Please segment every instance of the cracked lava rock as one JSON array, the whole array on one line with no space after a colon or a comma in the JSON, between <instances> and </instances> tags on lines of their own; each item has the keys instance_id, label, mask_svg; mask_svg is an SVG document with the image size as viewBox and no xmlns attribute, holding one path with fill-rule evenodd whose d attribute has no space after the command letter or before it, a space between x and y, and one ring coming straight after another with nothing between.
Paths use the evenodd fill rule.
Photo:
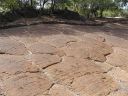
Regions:
<instances>
[{"instance_id":1,"label":"cracked lava rock","mask_svg":"<svg viewBox=\"0 0 128 96\"><path fill-rule=\"evenodd\" d=\"M21 38L23 37L13 36L0 38L0 96L128 96L128 62L127 64L128 59L128 55L123 55L123 53L128 52L128 51L117 48L113 51L112 46L111 46L105 42L107 40L96 40L92 38L84 37L76 36L64 35L55 35L40 37L35 40L35 42L30 42L32 37L27 37ZM120 63L127 59L123 66ZM121 77L123 73L127 75L123 77ZM122 54L119 53L123 50ZM120 72L117 75L116 72Z\"/></svg>"}]
</instances>

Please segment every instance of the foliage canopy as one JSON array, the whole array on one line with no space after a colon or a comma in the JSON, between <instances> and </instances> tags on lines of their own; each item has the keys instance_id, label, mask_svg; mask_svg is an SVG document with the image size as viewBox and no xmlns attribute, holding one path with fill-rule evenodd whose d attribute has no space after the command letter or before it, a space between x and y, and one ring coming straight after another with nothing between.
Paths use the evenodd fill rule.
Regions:
<instances>
[{"instance_id":1,"label":"foliage canopy","mask_svg":"<svg viewBox=\"0 0 128 96\"><path fill-rule=\"evenodd\" d=\"M116 17L117 16L121 15L125 6L126 9L125 10L126 15L128 12L128 0L0 0L0 9L4 10L3 11L7 9L8 10L12 10L19 9L27 7L35 8L36 10L36 8L40 10L44 10L47 9L52 10L49 12L53 12L55 10L71 10L79 13L80 14L85 16L89 18L92 17L103 17L105 15L111 16L115 12L114 17L116 13Z\"/></svg>"}]
</instances>

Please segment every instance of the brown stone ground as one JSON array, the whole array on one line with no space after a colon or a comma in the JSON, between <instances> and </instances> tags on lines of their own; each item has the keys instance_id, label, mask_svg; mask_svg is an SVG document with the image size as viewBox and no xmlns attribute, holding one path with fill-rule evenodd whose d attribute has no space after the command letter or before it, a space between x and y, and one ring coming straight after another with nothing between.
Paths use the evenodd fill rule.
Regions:
<instances>
[{"instance_id":1,"label":"brown stone ground","mask_svg":"<svg viewBox=\"0 0 128 96\"><path fill-rule=\"evenodd\" d=\"M71 25L59 24L55 25L51 24L39 25L25 27L21 27L9 29L0 30L0 96L128 96L128 27L125 25L115 24L107 24L104 26L89 26Z\"/></svg>"}]
</instances>

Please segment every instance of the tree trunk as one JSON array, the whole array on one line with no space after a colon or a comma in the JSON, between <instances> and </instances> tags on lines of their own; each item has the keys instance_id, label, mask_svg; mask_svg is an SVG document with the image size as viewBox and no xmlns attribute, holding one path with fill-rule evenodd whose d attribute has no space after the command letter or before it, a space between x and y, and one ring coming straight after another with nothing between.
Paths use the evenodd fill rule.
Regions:
<instances>
[{"instance_id":1,"label":"tree trunk","mask_svg":"<svg viewBox=\"0 0 128 96\"><path fill-rule=\"evenodd\" d=\"M89 20L90 16L90 9L87 13L87 17Z\"/></svg>"},{"instance_id":2,"label":"tree trunk","mask_svg":"<svg viewBox=\"0 0 128 96\"><path fill-rule=\"evenodd\" d=\"M55 5L55 0L52 0L51 6L51 10L53 13Z\"/></svg>"},{"instance_id":3,"label":"tree trunk","mask_svg":"<svg viewBox=\"0 0 128 96\"><path fill-rule=\"evenodd\" d=\"M42 0L40 0L40 9L42 5Z\"/></svg>"},{"instance_id":4,"label":"tree trunk","mask_svg":"<svg viewBox=\"0 0 128 96\"><path fill-rule=\"evenodd\" d=\"M100 10L100 18L103 18L103 10Z\"/></svg>"},{"instance_id":5,"label":"tree trunk","mask_svg":"<svg viewBox=\"0 0 128 96\"><path fill-rule=\"evenodd\" d=\"M44 6L46 2L47 1L43 0L43 5L42 7L44 10Z\"/></svg>"},{"instance_id":6,"label":"tree trunk","mask_svg":"<svg viewBox=\"0 0 128 96\"><path fill-rule=\"evenodd\" d=\"M33 0L30 0L30 4L32 8L33 5Z\"/></svg>"}]
</instances>

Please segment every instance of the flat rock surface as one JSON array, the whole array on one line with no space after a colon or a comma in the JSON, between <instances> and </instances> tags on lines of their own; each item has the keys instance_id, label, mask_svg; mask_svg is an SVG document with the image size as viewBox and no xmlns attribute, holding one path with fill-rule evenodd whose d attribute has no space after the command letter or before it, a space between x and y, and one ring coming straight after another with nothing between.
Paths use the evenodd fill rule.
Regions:
<instances>
[{"instance_id":1,"label":"flat rock surface","mask_svg":"<svg viewBox=\"0 0 128 96\"><path fill-rule=\"evenodd\" d=\"M27 50L24 44L20 42L14 41L16 40L11 40L7 38L8 39L0 39L0 53L3 54L17 55L22 55L26 53L27 51Z\"/></svg>"},{"instance_id":2,"label":"flat rock surface","mask_svg":"<svg viewBox=\"0 0 128 96\"><path fill-rule=\"evenodd\" d=\"M44 92L48 90L52 85L52 82L49 81L46 76L42 75L38 73L27 73L25 74L21 74L14 76L11 77L5 80L4 79L3 86L3 91L5 92L4 95L7 96L24 96L22 95L27 96L34 96L42 94L44 94Z\"/></svg>"},{"instance_id":3,"label":"flat rock surface","mask_svg":"<svg viewBox=\"0 0 128 96\"><path fill-rule=\"evenodd\" d=\"M48 44L38 43L31 45L29 49L30 49L30 51L34 54L53 54L57 53L58 49L57 51L57 48Z\"/></svg>"},{"instance_id":4,"label":"flat rock surface","mask_svg":"<svg viewBox=\"0 0 128 96\"><path fill-rule=\"evenodd\" d=\"M87 40L79 42L68 44L69 45L65 47L67 48L65 48L67 56L69 56L81 58L89 58L96 61L104 62L106 60L105 56L111 53L112 53L112 48L104 43L103 42L99 42L94 40L89 39L85 39Z\"/></svg>"},{"instance_id":5,"label":"flat rock surface","mask_svg":"<svg viewBox=\"0 0 128 96\"><path fill-rule=\"evenodd\" d=\"M119 67L124 70L128 72L128 50L123 48L114 47L114 52L110 55L107 57L107 61L106 62L116 67Z\"/></svg>"},{"instance_id":6,"label":"flat rock surface","mask_svg":"<svg viewBox=\"0 0 128 96\"><path fill-rule=\"evenodd\" d=\"M0 96L128 96L128 36L128 30L120 27L113 27L105 26L99 27L74 25L56 24L58 25L50 24L43 25L39 25L1 30L0 35ZM113 28L121 28L117 30ZM124 33L119 33L120 30Z\"/></svg>"},{"instance_id":7,"label":"flat rock surface","mask_svg":"<svg viewBox=\"0 0 128 96\"><path fill-rule=\"evenodd\" d=\"M60 57L56 55L42 54L35 54L37 55L32 55L32 61L41 68L44 68L58 63L61 62L61 58Z\"/></svg>"},{"instance_id":8,"label":"flat rock surface","mask_svg":"<svg viewBox=\"0 0 128 96\"><path fill-rule=\"evenodd\" d=\"M32 63L26 60L25 59L23 56L19 56L5 55L0 55L0 67L1 71L0 69L0 75L4 76L7 75L19 74L19 73L27 71L27 66L30 66L28 65Z\"/></svg>"}]
</instances>

